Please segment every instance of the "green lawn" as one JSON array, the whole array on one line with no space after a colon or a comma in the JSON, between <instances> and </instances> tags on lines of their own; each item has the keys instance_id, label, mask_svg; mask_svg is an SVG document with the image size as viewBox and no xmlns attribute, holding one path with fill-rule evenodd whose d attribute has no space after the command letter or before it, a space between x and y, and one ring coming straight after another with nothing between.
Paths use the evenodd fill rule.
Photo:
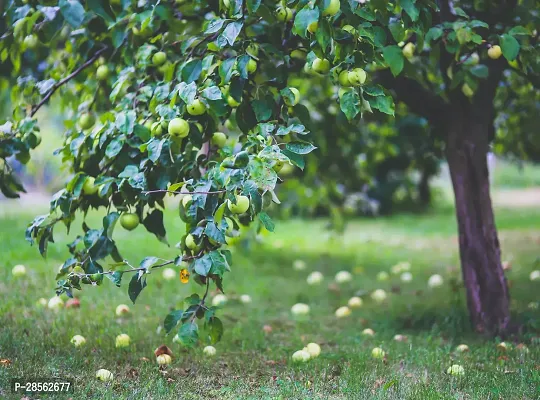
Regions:
<instances>
[{"instance_id":1,"label":"green lawn","mask_svg":"<svg viewBox=\"0 0 540 400\"><path fill-rule=\"evenodd\" d=\"M504 354L495 349L497 341L476 337L469 328L459 274L454 216L449 208L429 214L352 221L343 237L330 237L325 230L325 221L277 221L276 233L263 236L262 241L235 249L233 270L224 280L229 302L220 312L226 329L215 359L202 357L203 345L187 350L172 342L172 337L158 331L164 316L197 286L164 280L159 270L154 272L128 318L116 318L115 309L119 303L130 304L126 287L117 288L108 280L100 287L87 287L77 294L82 307L55 313L36 304L39 297L52 298L56 270L67 254L65 232L58 231L45 261L24 240L23 231L34 210L16 211L0 202L0 246L2 277L0 284L0 359L10 359L10 366L0 366L0 398L21 398L10 394L9 384L11 377L65 377L75 380L75 398L112 399L234 399L296 399L380 399L535 399L540 397L540 349L538 337L540 311L528 309L529 302L538 301L539 283L528 280L529 272L539 268L540 209L499 210L497 218L505 260L512 260L512 269L508 272L515 318L524 324L525 334L510 340L513 348ZM115 233L123 255L135 264L147 255L173 257L175 253L139 228L131 234L119 229ZM376 274L400 261L411 261L413 282L403 283L394 275L389 281L377 282ZM291 354L313 340L322 346L322 356L299 366L291 363ZM152 351L161 344L167 344L174 352L173 364L165 371L158 370ZM363 297L364 305L347 318L337 319L333 313L355 293ZM311 305L310 318L294 319L289 308L298 301ZM180 222L171 211L166 219L172 244L179 235ZM95 380L95 370L106 367L116 375L111 385ZM315 270L323 272L325 280L319 287L307 286L306 275ZM386 303L377 306L368 294L379 287L390 293ZM129 333L132 343L128 350L114 349L115 335ZM354 277L351 283L336 285L332 279L339 270L349 270ZM26 278L13 279L10 268L22 262L30 270ZM446 283L439 289L429 289L426 284L430 275L440 273ZM461 364L467 373L462 377L451 377L444 372L452 364ZM70 338L77 333L86 337L88 343L82 349L71 346ZM378 345L388 353L384 361L371 359L371 350ZM306 271L295 271L291 265L299 258L307 263ZM459 343L468 343L471 352L458 355L454 350ZM249 294L254 301L248 306L237 301L240 294ZM392 341L397 333L408 335L408 343ZM360 335L367 326L376 332L372 339ZM527 354L514 348L524 342L530 350ZM88 218L91 226L100 223L97 214ZM264 324L272 326L272 333L263 332Z\"/></svg>"}]
</instances>

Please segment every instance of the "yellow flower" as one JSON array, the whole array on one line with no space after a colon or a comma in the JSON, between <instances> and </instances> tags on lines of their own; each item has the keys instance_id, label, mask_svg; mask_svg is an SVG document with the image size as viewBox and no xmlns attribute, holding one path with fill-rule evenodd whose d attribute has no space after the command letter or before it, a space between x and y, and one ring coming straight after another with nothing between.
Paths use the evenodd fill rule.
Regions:
<instances>
[{"instance_id":1,"label":"yellow flower","mask_svg":"<svg viewBox=\"0 0 540 400\"><path fill-rule=\"evenodd\" d=\"M189 277L190 275L187 269L186 270L185 268L180 271L180 281L185 284L189 282Z\"/></svg>"}]
</instances>

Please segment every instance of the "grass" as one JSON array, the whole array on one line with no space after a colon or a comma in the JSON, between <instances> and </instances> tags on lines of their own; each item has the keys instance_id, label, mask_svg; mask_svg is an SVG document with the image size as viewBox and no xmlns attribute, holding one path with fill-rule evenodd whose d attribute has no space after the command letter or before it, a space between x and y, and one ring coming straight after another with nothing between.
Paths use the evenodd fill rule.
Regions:
<instances>
[{"instance_id":1,"label":"grass","mask_svg":"<svg viewBox=\"0 0 540 400\"><path fill-rule=\"evenodd\" d=\"M540 311L527 308L528 303L538 300L538 283L528 280L529 272L538 268L540 233L540 209L499 210L497 220L505 259L512 259L512 270L507 273L511 287L513 315L528 329L522 336L511 339L512 349L506 353L496 351L497 339L490 340L474 335L469 327L459 274L453 210L440 208L431 214L351 221L344 237L330 237L324 229L325 221L277 221L277 233L264 236L262 242L235 249L233 270L224 280L229 302L220 313L226 329L215 359L203 358L202 345L188 351L175 343L159 329L165 315L195 289L202 293L193 282L183 286L179 281L164 281L159 271L149 276L149 284L127 318L115 317L116 305L129 302L126 287L116 288L108 280L100 288L87 287L77 294L82 307L55 313L36 304L40 297L50 298L53 294L55 271L66 256L68 237L59 229L47 260L40 259L36 248L29 247L21 234L32 215L8 208L0 216L0 247L3 276L0 287L0 358L11 360L10 366L0 367L0 398L21 398L10 394L9 379L16 377L63 377L75 380L75 398L106 399L307 399L497 399L535 399L540 397L540 349L537 336ZM135 263L147 255L173 257L175 248L167 248L139 228L131 234L119 229L114 233L124 256ZM400 261L411 261L414 281L402 284L396 276L385 282L377 282L376 274ZM290 355L312 340L322 345L322 356L303 365L292 365ZM174 362L165 372L157 369L152 351L163 343L174 351ZM364 307L355 310L349 318L337 319L333 312L355 293L363 297ZM300 301L311 305L311 317L295 320L289 312L292 305ZM323 273L326 281L318 287L307 286L305 279L309 272L317 270ZM390 293L387 303L375 305L368 294L378 287ZM354 272L353 282L339 285L331 282L339 269ZM121 333L129 334L133 343L127 350L114 349L114 338ZM435 291L427 288L426 281L434 272L443 275L446 284ZM111 385L94 380L98 368L107 368L116 375ZM179 234L179 222L171 212L166 219L171 243ZM23 263L30 269L27 277L16 279L9 273L13 265ZM461 364L466 370L465 377L451 377L444 372L452 364ZM371 349L380 345L388 354L384 361L371 359ZM86 336L87 346L77 349L69 343L74 334ZM459 343L467 343L472 351L459 355L453 350ZM306 271L296 271L291 266L296 259L306 260ZM241 294L250 294L254 303L245 306L236 299ZM377 332L373 338L363 337L360 332L368 326ZM519 343L526 343L530 351L527 355L514 348ZM407 334L408 342L394 342L394 334ZM100 223L97 215L89 216L90 226ZM263 332L264 324L272 326L272 333Z\"/></svg>"}]
</instances>

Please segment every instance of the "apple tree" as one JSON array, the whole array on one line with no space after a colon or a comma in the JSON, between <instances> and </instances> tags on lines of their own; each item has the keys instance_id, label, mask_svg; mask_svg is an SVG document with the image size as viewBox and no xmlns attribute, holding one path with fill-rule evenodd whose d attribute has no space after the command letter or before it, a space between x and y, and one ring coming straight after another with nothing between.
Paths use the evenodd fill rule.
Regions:
<instances>
[{"instance_id":1,"label":"apple tree","mask_svg":"<svg viewBox=\"0 0 540 400\"><path fill-rule=\"evenodd\" d=\"M271 202L280 203L275 191L283 165L305 168L305 156L317 148L308 127L316 123L315 103L303 98L302 84L324 82L341 87L336 103L348 122L355 125L367 113L395 114L393 94L409 111L426 119L445 142L456 195L461 255L472 320L477 330L505 333L509 322L508 298L489 193L485 153L493 136L494 98L510 62L525 80L536 70L538 62L534 13L527 12L533 2L502 1L484 2L413 0L287 0L175 0L9 0L3 5L4 31L0 39L0 61L16 83L11 92L13 112L0 126L0 188L6 196L16 197L23 188L10 167L13 156L25 164L40 141L38 111L52 100L64 111L64 143L56 155L71 167L74 177L52 198L49 213L35 218L26 234L44 256L59 223L67 228L92 208L103 211L102 225L92 227L82 220L83 233L69 245L71 256L59 271L57 293L71 294L85 284L99 285L105 276L118 286L125 284L133 302L152 280L151 272L166 265L177 266L182 282L192 281L203 286L203 295L194 294L186 300L187 308L169 313L164 323L167 330L177 329L181 342L192 346L199 338L199 324L204 325L210 342L219 341L223 325L206 301L211 284L224 291L224 279L233 262L226 246L242 225L257 223L271 231L275 225L265 210ZM124 258L112 234L118 222L124 229L133 230L140 224L163 243L176 243L179 255L171 261L153 253L137 264ZM163 224L166 195L178 197L178 216L186 225L185 236L169 238Z\"/></svg>"}]
</instances>

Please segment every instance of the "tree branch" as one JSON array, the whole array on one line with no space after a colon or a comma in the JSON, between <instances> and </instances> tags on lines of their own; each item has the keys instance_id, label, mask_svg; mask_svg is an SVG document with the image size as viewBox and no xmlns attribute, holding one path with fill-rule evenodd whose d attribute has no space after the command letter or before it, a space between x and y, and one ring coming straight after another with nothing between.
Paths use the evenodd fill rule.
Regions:
<instances>
[{"instance_id":1,"label":"tree branch","mask_svg":"<svg viewBox=\"0 0 540 400\"><path fill-rule=\"evenodd\" d=\"M227 190L222 190L203 192L204 191L188 192L184 192L165 190L152 190L150 191L144 191L142 192L144 195L156 193L163 193L180 194L184 195L203 194L216 194L225 193L226 191Z\"/></svg>"},{"instance_id":2,"label":"tree branch","mask_svg":"<svg viewBox=\"0 0 540 400\"><path fill-rule=\"evenodd\" d=\"M389 70L385 70L378 73L378 79L383 86L394 91L398 100L404 102L412 112L429 120L432 125L435 126L444 123L447 104L441 97L426 89L418 82L412 79L401 76L394 77Z\"/></svg>"},{"instance_id":3,"label":"tree branch","mask_svg":"<svg viewBox=\"0 0 540 400\"><path fill-rule=\"evenodd\" d=\"M41 101L37 105L33 107L31 112L30 117L33 117L38 110L42 107L59 88L68 82L75 77L85 69L91 65L99 58L101 54L108 50L108 47L104 47L99 50L89 59L87 61L66 77L54 84Z\"/></svg>"}]
</instances>

